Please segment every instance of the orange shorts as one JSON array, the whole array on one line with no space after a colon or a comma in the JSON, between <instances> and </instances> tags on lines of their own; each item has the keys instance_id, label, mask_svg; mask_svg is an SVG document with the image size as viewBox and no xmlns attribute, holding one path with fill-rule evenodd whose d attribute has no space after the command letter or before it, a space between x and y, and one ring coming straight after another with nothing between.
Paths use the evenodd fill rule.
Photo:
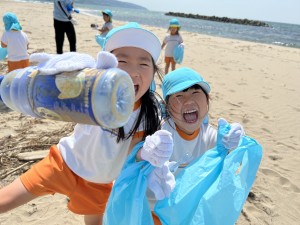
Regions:
<instances>
[{"instance_id":1,"label":"orange shorts","mask_svg":"<svg viewBox=\"0 0 300 225\"><path fill-rule=\"evenodd\" d=\"M103 214L112 188L112 183L106 184L100 184L89 182L83 179L70 170L70 169L64 161L56 145L50 148L50 153L42 160L36 164L29 170L20 177L23 184L28 191L33 194L39 196L58 193L68 196L70 200L67 207L73 212L77 214L88 215L98 215Z\"/></svg>"},{"instance_id":2,"label":"orange shorts","mask_svg":"<svg viewBox=\"0 0 300 225\"><path fill-rule=\"evenodd\" d=\"M30 66L29 59L24 59L26 60L16 61L9 61L7 62L8 66L8 72L10 72L14 70L24 68Z\"/></svg>"},{"instance_id":3,"label":"orange shorts","mask_svg":"<svg viewBox=\"0 0 300 225\"><path fill-rule=\"evenodd\" d=\"M170 64L168 63L176 64L176 63L173 57L165 57L165 63Z\"/></svg>"},{"instance_id":4,"label":"orange shorts","mask_svg":"<svg viewBox=\"0 0 300 225\"><path fill-rule=\"evenodd\" d=\"M162 225L162 224L160 220L156 214L152 211L152 214L154 225Z\"/></svg>"}]
</instances>

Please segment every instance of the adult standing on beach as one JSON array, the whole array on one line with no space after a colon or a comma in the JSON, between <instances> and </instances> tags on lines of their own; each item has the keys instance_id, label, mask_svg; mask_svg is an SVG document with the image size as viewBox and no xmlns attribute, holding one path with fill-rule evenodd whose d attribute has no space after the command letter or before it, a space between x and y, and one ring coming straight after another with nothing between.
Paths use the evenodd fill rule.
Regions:
<instances>
[{"instance_id":1,"label":"adult standing on beach","mask_svg":"<svg viewBox=\"0 0 300 225\"><path fill-rule=\"evenodd\" d=\"M56 46L56 50L57 54L62 54L63 52L63 48L65 33L66 33L69 43L71 53L72 52L76 52L76 36L75 29L73 23L76 23L75 22L74 18L73 20L71 14L72 11L68 11L68 6L73 6L73 0L54 0L54 8L53 12L54 22L55 36Z\"/></svg>"},{"instance_id":2,"label":"adult standing on beach","mask_svg":"<svg viewBox=\"0 0 300 225\"><path fill-rule=\"evenodd\" d=\"M166 36L165 37L163 41L162 48L163 49L166 45L165 54L165 74L167 74L169 70L170 64L172 72L176 67L176 63L174 59L174 50L176 46L184 42L180 34L179 33L180 27L181 27L178 20L175 18L171 20L170 19L169 25L168 32L171 32Z\"/></svg>"}]
</instances>

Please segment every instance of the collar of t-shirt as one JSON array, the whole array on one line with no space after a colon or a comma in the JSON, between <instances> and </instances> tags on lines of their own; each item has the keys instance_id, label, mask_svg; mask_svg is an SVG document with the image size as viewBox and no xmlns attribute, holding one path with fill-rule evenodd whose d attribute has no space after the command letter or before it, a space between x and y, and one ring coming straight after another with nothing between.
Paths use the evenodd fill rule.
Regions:
<instances>
[{"instance_id":1,"label":"collar of t-shirt","mask_svg":"<svg viewBox=\"0 0 300 225\"><path fill-rule=\"evenodd\" d=\"M175 123L176 130L180 137L184 139L185 140L189 141L195 139L198 135L200 131L200 128L199 128L196 130L191 134L188 134L184 133Z\"/></svg>"}]
</instances>

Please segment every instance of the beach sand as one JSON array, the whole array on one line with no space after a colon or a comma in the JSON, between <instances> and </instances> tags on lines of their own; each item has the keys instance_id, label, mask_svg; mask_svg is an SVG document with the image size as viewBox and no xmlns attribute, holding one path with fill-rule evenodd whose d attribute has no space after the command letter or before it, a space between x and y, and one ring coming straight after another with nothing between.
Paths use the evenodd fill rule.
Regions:
<instances>
[{"instance_id":1,"label":"beach sand","mask_svg":"<svg viewBox=\"0 0 300 225\"><path fill-rule=\"evenodd\" d=\"M193 33L185 32L183 27L181 32L185 45L185 57L183 63L177 67L189 66L203 75L212 86L210 116L211 121L215 126L219 117L225 118L229 121L242 123L247 135L256 139L263 146L263 157L251 195L246 202L237 223L239 225L259 224L286 225L294 225L299 224L300 218L300 122L300 49L290 48L215 37ZM0 106L0 163L1 175L24 163L13 156L22 151L47 150L51 144L56 144L60 138L70 133L74 124L70 123L35 119L24 116ZM52 11L52 5L24 3L7 0L0 0L0 16L9 11L16 13L22 25L30 40L29 53L40 52L55 53L55 47ZM28 224L32 225L37 224L83 224L83 216L75 215L66 208L67 197L59 195L54 195L40 198L0 216L0 225ZM76 27L78 52L87 53L95 57L100 48L95 41L95 31L90 28L91 23L102 24L102 18L77 14L73 16L80 22ZM27 169L28 165L13 173L0 179L0 187L10 182ZM166 34L166 29L146 27L157 34L161 41ZM0 73L4 73L6 62L0 62ZM126 22L113 21L115 27ZM66 38L64 50L69 51L68 42ZM159 65L163 69L162 53ZM4 27L1 22L0 33L4 32Z\"/></svg>"}]
</instances>

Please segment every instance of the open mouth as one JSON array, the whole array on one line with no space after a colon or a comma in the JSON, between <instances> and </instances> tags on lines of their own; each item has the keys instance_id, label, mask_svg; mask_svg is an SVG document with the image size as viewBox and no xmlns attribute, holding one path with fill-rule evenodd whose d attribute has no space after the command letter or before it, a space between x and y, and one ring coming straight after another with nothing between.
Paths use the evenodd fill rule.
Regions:
<instances>
[{"instance_id":1,"label":"open mouth","mask_svg":"<svg viewBox=\"0 0 300 225\"><path fill-rule=\"evenodd\" d=\"M135 95L137 95L139 89L139 85L134 85Z\"/></svg>"},{"instance_id":2,"label":"open mouth","mask_svg":"<svg viewBox=\"0 0 300 225\"><path fill-rule=\"evenodd\" d=\"M186 123L195 123L198 119L198 111L196 110L191 110L183 113L183 118Z\"/></svg>"}]
</instances>

